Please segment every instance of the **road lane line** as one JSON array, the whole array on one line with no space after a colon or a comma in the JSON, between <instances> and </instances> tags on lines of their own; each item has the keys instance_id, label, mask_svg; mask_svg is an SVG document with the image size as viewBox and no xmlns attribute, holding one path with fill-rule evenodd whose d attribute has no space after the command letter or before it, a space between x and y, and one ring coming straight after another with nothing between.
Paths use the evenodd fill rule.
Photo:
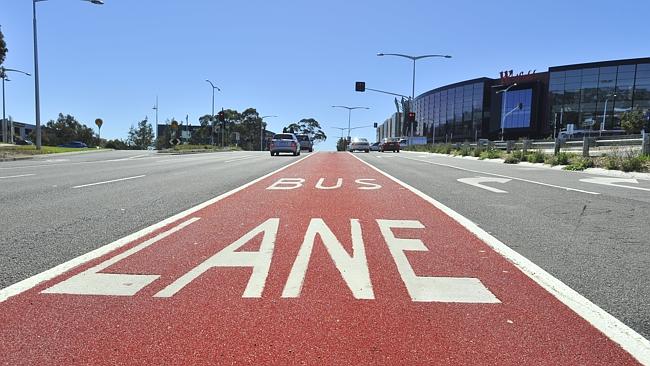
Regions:
<instances>
[{"instance_id":1,"label":"road lane line","mask_svg":"<svg viewBox=\"0 0 650 366\"><path fill-rule=\"evenodd\" d=\"M381 170L369 163L355 156L359 160L366 165L414 193L452 218L513 264L534 281L577 314L603 333L610 339L618 344L642 364L650 365L650 342L638 333L613 316L525 257L482 229L476 224L452 209L419 190Z\"/></svg>"},{"instance_id":2,"label":"road lane line","mask_svg":"<svg viewBox=\"0 0 650 366\"><path fill-rule=\"evenodd\" d=\"M490 175L498 177L506 178L525 182L564 190L577 192L594 195L600 195L600 193L557 185L535 181L527 179L504 175L500 174L481 171L465 168L460 167L448 164L432 162L430 161L411 158L404 156L400 156L403 158L409 160L421 162L429 164L441 166L455 169L474 173Z\"/></svg>"},{"instance_id":3,"label":"road lane line","mask_svg":"<svg viewBox=\"0 0 650 366\"><path fill-rule=\"evenodd\" d=\"M0 177L0 179L6 179L15 178L24 177L33 176L37 174L23 174L21 175L8 176Z\"/></svg>"},{"instance_id":4,"label":"road lane line","mask_svg":"<svg viewBox=\"0 0 650 366\"><path fill-rule=\"evenodd\" d=\"M92 186L100 185L105 184L122 181L130 180L144 177L147 175L137 175L139 176L135 176L122 178L106 181L99 182L81 185L71 187L74 189Z\"/></svg>"},{"instance_id":5,"label":"road lane line","mask_svg":"<svg viewBox=\"0 0 650 366\"><path fill-rule=\"evenodd\" d=\"M259 156L243 156L245 157L233 158L235 159L226 160L225 163L227 163L239 161L246 160L258 157Z\"/></svg>"},{"instance_id":6,"label":"road lane line","mask_svg":"<svg viewBox=\"0 0 650 366\"><path fill-rule=\"evenodd\" d=\"M96 249L92 251L74 258L45 271L42 272L0 290L0 304L11 297L18 295L33 288L41 283L54 278L78 266L105 255L147 235L170 224L186 217L200 210L226 198L266 178L284 170L316 154L310 154L302 158L229 191L152 225Z\"/></svg>"}]
</instances>

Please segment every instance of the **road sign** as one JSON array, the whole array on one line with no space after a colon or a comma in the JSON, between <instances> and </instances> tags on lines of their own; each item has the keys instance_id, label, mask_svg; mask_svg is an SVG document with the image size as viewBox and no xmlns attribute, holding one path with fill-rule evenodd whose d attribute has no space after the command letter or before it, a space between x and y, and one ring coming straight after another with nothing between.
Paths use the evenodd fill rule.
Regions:
<instances>
[{"instance_id":1,"label":"road sign","mask_svg":"<svg viewBox=\"0 0 650 366\"><path fill-rule=\"evenodd\" d=\"M650 350L645 339L453 210L413 188L379 172L349 154L315 154L164 221L58 267L13 288L9 298L0 292L0 353L5 364L95 364L98 360L112 364L154 363L185 364L315 364L488 364L631 365L650 360Z\"/></svg>"},{"instance_id":2,"label":"road sign","mask_svg":"<svg viewBox=\"0 0 650 366\"><path fill-rule=\"evenodd\" d=\"M177 121L176 122L175 120L171 122L171 128L175 130L178 129L179 125Z\"/></svg>"},{"instance_id":3,"label":"road sign","mask_svg":"<svg viewBox=\"0 0 650 366\"><path fill-rule=\"evenodd\" d=\"M95 120L95 124L99 127L97 128L101 128L103 124L103 120L99 118L98 118Z\"/></svg>"},{"instance_id":4,"label":"road sign","mask_svg":"<svg viewBox=\"0 0 650 366\"><path fill-rule=\"evenodd\" d=\"M180 144L181 141L177 138L174 138L169 140L169 143L174 146Z\"/></svg>"}]
</instances>

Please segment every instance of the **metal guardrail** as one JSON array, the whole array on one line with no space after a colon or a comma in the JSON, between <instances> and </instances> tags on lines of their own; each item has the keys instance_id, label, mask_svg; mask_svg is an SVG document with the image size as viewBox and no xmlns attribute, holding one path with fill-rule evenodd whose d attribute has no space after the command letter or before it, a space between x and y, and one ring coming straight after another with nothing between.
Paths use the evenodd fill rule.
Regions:
<instances>
[{"instance_id":1,"label":"metal guardrail","mask_svg":"<svg viewBox=\"0 0 650 366\"><path fill-rule=\"evenodd\" d=\"M590 152L592 148L596 154L614 150L619 147L623 148L640 149L644 152L650 150L649 142L650 134L640 135L599 136L585 137L581 139L572 139L556 140L560 145L556 147L556 141L541 140L482 141L478 143L456 143L452 144L456 149L466 145L473 149L478 145L483 148L490 146L496 149L510 151L526 149L530 151L539 150L553 151L557 153L563 150L575 152L581 150L586 157Z\"/></svg>"}]
</instances>

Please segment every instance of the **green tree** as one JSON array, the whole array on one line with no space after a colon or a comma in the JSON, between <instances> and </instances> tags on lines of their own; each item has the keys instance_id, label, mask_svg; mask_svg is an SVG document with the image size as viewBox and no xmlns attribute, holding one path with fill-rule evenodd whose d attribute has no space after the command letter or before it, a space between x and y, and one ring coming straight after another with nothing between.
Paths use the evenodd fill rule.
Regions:
<instances>
[{"instance_id":1,"label":"green tree","mask_svg":"<svg viewBox=\"0 0 650 366\"><path fill-rule=\"evenodd\" d=\"M6 43L4 39L4 36L1 30L0 31L0 64L1 66L4 62L8 51Z\"/></svg>"},{"instance_id":2,"label":"green tree","mask_svg":"<svg viewBox=\"0 0 650 366\"><path fill-rule=\"evenodd\" d=\"M146 149L153 144L154 140L153 129L147 118L146 118L138 123L137 127L131 126L128 133L127 144L132 148L141 150Z\"/></svg>"},{"instance_id":3,"label":"green tree","mask_svg":"<svg viewBox=\"0 0 650 366\"><path fill-rule=\"evenodd\" d=\"M48 146L54 146L67 143L71 141L80 141L85 143L89 146L96 146L100 143L93 129L77 121L73 115L64 115L60 113L56 121L52 120L48 121L46 125L42 127L42 144ZM35 131L33 131L30 136L33 140L35 137Z\"/></svg>"},{"instance_id":4,"label":"green tree","mask_svg":"<svg viewBox=\"0 0 650 366\"><path fill-rule=\"evenodd\" d=\"M290 124L284 128L283 127L283 132L289 132L299 134L305 134L309 136L315 144L325 141L327 137L325 133L322 130L320 125L318 121L312 118L308 118L306 119L301 119L299 122Z\"/></svg>"},{"instance_id":5,"label":"green tree","mask_svg":"<svg viewBox=\"0 0 650 366\"><path fill-rule=\"evenodd\" d=\"M203 144L207 144L211 143L210 136L212 130L211 118L213 117L207 114L200 117L199 120L200 127L194 130L190 138L190 144L200 145Z\"/></svg>"},{"instance_id":6,"label":"green tree","mask_svg":"<svg viewBox=\"0 0 650 366\"><path fill-rule=\"evenodd\" d=\"M346 151L347 140L346 139L341 137L337 142L337 151Z\"/></svg>"},{"instance_id":7,"label":"green tree","mask_svg":"<svg viewBox=\"0 0 650 366\"><path fill-rule=\"evenodd\" d=\"M645 120L643 111L637 109L623 113L621 120L621 124L622 128L626 130L629 133L635 134L640 132L644 125Z\"/></svg>"},{"instance_id":8,"label":"green tree","mask_svg":"<svg viewBox=\"0 0 650 366\"><path fill-rule=\"evenodd\" d=\"M114 139L112 140L108 140L104 143L104 147L110 149L120 150L124 150L129 149L129 147L126 142L120 139Z\"/></svg>"}]
</instances>

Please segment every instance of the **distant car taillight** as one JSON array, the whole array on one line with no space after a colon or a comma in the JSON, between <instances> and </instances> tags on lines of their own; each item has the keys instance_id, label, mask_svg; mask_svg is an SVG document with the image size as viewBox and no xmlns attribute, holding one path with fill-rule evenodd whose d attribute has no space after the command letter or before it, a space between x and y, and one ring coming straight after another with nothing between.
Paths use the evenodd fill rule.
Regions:
<instances>
[{"instance_id":1,"label":"distant car taillight","mask_svg":"<svg viewBox=\"0 0 650 366\"><path fill-rule=\"evenodd\" d=\"M294 147L298 146L297 145L295 142L291 142L291 146Z\"/></svg>"}]
</instances>

